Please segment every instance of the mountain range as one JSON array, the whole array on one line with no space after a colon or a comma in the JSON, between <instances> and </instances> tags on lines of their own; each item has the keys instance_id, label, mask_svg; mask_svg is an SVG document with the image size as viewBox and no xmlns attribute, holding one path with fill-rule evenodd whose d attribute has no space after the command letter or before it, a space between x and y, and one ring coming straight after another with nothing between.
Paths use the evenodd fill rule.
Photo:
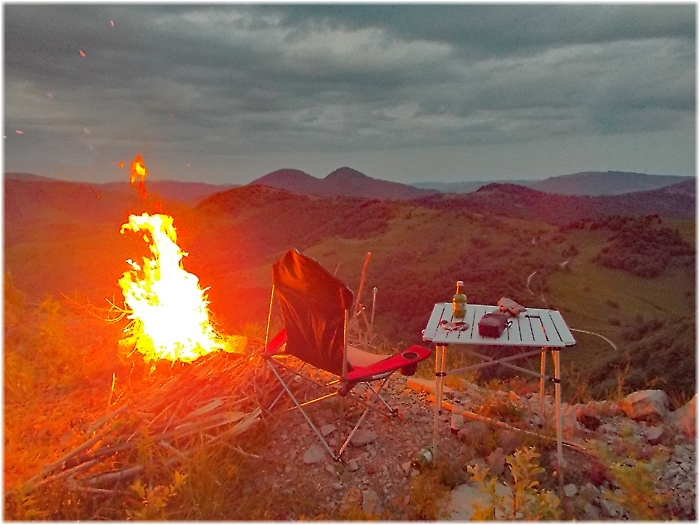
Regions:
<instances>
[{"instance_id":1,"label":"mountain range","mask_svg":"<svg viewBox=\"0 0 700 525\"><path fill-rule=\"evenodd\" d=\"M696 178L692 177L661 175L652 175L640 173L615 171L605 172L583 172L552 177L542 180L504 180L496 182L523 186L553 194L587 196L615 195L657 189ZM412 185L423 189L432 189L444 193L471 193L495 181L470 181L451 183L428 182L416 183Z\"/></svg>"},{"instance_id":2,"label":"mountain range","mask_svg":"<svg viewBox=\"0 0 700 525\"><path fill-rule=\"evenodd\" d=\"M425 197L435 193L460 194L473 193L485 186L492 185L494 181L476 181L453 183L432 182L408 184L387 181L371 177L349 167L341 167L320 180L298 169L282 169L274 171L249 183L250 186L261 185L282 189L300 194L324 197L341 196L383 200L401 200ZM522 180L511 180L495 181L499 184L515 185L553 194L575 196L607 196L654 190L683 182L695 181L695 177L672 176L613 171L603 172L584 172L553 177L540 181ZM190 204L195 204L213 194L239 186L234 184L214 184L165 180L147 180L147 189L163 198ZM4 179L31 181L55 181L56 179L25 173L7 172ZM112 182L92 185L105 189L131 192L128 182Z\"/></svg>"},{"instance_id":3,"label":"mountain range","mask_svg":"<svg viewBox=\"0 0 700 525\"><path fill-rule=\"evenodd\" d=\"M283 169L275 171L253 181L248 185L261 185L283 189L297 193L325 197L341 195L351 197L385 200L403 200L433 194L434 190L423 189L405 184L375 179L349 167L341 167L322 179L316 178L302 171L293 169Z\"/></svg>"},{"instance_id":4,"label":"mountain range","mask_svg":"<svg viewBox=\"0 0 700 525\"><path fill-rule=\"evenodd\" d=\"M130 268L126 261L150 255L143 236L119 232L130 214L161 213L173 216L185 268L198 278L207 295L216 323L225 334L240 334L243 326L264 323L269 305L270 265L292 246L313 257L351 287L360 281L363 256L372 253L363 302L373 300L371 291L378 288L375 330L390 344L420 342L421 331L434 304L451 298L456 280L464 280L471 303L490 304L505 296L527 306L554 308L561 311L570 327L603 334L620 348L613 353L600 338L577 334L576 350L562 355L562 366L576 366L591 377L591 385L602 392L615 386L630 356L641 363L627 383L641 389L658 375L677 386L682 375L685 386L694 385L695 253L696 181L688 180L658 189L617 195L589 196L558 195L514 184L492 183L466 194L429 192L404 200L338 195L320 196L256 183L217 191L195 203L165 198L147 181L146 199L125 184L84 184L22 175L5 177L4 182L4 277L34 302L49 294L92 309L122 304L117 280ZM639 351L633 337L660 326L667 327L648 342L648 353ZM348 170L320 183L352 180L375 184ZM687 334L679 337L675 323L682 318ZM298 180L309 182L307 176L296 174ZM173 187L186 188L188 183L176 183Z\"/></svg>"}]
</instances>

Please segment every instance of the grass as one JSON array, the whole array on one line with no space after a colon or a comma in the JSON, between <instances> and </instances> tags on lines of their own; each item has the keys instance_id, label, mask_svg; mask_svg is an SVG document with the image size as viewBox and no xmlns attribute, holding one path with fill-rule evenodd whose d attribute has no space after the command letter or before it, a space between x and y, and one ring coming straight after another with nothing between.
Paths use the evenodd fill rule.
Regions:
<instances>
[{"instance_id":1,"label":"grass","mask_svg":"<svg viewBox=\"0 0 700 525\"><path fill-rule=\"evenodd\" d=\"M447 518L445 511L451 490L468 480L465 457L441 455L436 462L412 479L403 500L390 502L376 512L363 510L361 492L353 488L340 497L340 504L330 511L319 508L318 488L312 484L300 484L280 490L270 485L276 479L277 465L255 457L265 446L269 434L278 431L276 419L265 420L245 434L245 453L237 452L229 443L201 444L193 455L175 468L166 464L151 437L143 435L138 450L149 475L113 492L87 494L60 482L49 483L30 493L22 490L22 483L82 441L80 428L102 416L109 407L108 385L113 376L105 371L116 370L117 386L127 384L130 377L138 389L137 376L104 348L116 329L95 318L85 318L51 298L37 305L29 304L10 282L5 282L6 357L18 360L5 370L6 377L5 418L5 518L13 520L233 520L277 521L286 520L349 520L358 521L394 519L433 521ZM539 466L535 457L516 452L507 458L514 500L492 499L483 517L493 516L496 510L516 518L574 519L575 515L563 510L551 488L555 485L548 470ZM604 467L625 489L623 505L636 505L650 494L649 479L617 465L618 457L611 452ZM496 395L497 386L522 394L532 390L532 384L516 379L505 385L488 384L484 392L493 391L484 403L486 413L517 420L521 415L502 394ZM635 516L668 518L667 500L656 498ZM523 437L521 443L551 455L553 444ZM618 451L626 458L637 458L637 445L623 428L628 443ZM481 451L484 457L497 446L495 430L489 431L488 448ZM494 479L475 477L490 495ZM24 359L29 351L36 359ZM261 327L249 326L251 334ZM452 386L459 388L460 382L454 381ZM644 460L636 459L642 469Z\"/></svg>"},{"instance_id":2,"label":"grass","mask_svg":"<svg viewBox=\"0 0 700 525\"><path fill-rule=\"evenodd\" d=\"M544 223L460 212L456 214L396 203L386 227L354 238L303 231L308 222L297 224L291 234L284 227L295 209L266 220L267 208L248 207L230 214L208 215L185 209L178 210L176 225L183 249L191 253L184 266L200 277L203 286L211 286L212 310L231 327L263 317L269 300L270 264L285 249L295 246L314 257L354 289L358 285L365 253L372 252L364 298L367 305L374 285L378 287L375 328L398 347L418 341L434 301L450 300L456 279L466 280L468 298L493 303L503 294L530 306L544 306L523 289L529 272L545 268L534 281L538 293L541 286L550 306L559 309L570 326L600 333L619 345L617 355L608 344L596 336L574 333L578 345L562 353L565 400L623 396L637 370L615 365L595 385L588 379L613 357L623 360L634 344L622 334L636 318L671 320L683 315L695 317L695 280L692 271L674 267L652 280L592 264L610 232L571 230L562 232ZM124 261L141 242L118 234L120 222L92 224L70 222L60 213L35 220L25 236L6 225L14 240L5 248L6 267L14 270L18 285L5 281L4 401L5 459L6 515L18 519L119 519L130 518L205 519L368 519L355 496L348 494L346 505L332 516L318 516L313 489L278 495L274 502L255 481L265 468L257 461L240 457L225 447L205 447L176 474L167 469L156 487L134 487L126 494L97 501L52 484L29 496L16 489L22 482L79 442L81 425L103 415L121 388L137 377L128 364L120 363L114 351L119 329L55 300L29 301L17 288L41 298L47 292L64 292L102 303L116 288L116 281L125 269ZM456 474L445 464L416 478L411 493L410 519L439 519L436 511ZM688 242L695 243L695 220L668 221L666 226L677 228ZM433 360L427 360L418 367L420 376L434 378ZM676 407L688 398L685 393L672 392ZM566 270L555 269L568 256L572 258ZM539 371L538 357L531 366ZM241 311L228 315L235 305ZM447 356L459 360L457 352Z\"/></svg>"}]
</instances>

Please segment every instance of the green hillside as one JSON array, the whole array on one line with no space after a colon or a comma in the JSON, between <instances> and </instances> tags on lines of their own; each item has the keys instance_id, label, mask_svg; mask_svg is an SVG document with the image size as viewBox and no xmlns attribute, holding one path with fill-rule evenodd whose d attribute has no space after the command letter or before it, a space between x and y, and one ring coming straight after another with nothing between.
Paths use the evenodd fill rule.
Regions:
<instances>
[{"instance_id":1,"label":"green hillside","mask_svg":"<svg viewBox=\"0 0 700 525\"><path fill-rule=\"evenodd\" d=\"M563 353L562 363L570 380L567 395L584 395L576 389L588 388L587 394L601 397L616 388L624 375L626 388L658 387L687 394L695 390L695 219L647 219L641 222L618 219L612 226L600 217L563 227L561 213L550 223L536 192L524 192L525 204L513 215L517 194L510 191L510 210L500 210L493 188L488 195L494 206L476 211L454 201L446 208L429 201L383 201L341 197L327 198L304 196L266 187L240 187L211 196L194 208L153 198L143 203L125 202L122 209L82 206L74 194L65 194L71 205L41 201L43 208L33 216L6 209L5 267L16 287L38 300L45 295L76 297L97 306L122 297L116 281L127 268L126 258L139 259L147 249L138 235L119 235L119 228L130 212L161 212L173 214L181 248L189 254L183 261L186 270L197 275L207 294L214 317L222 332L236 334L246 326L265 323L269 300L271 263L292 246L313 257L357 291L366 253L371 252L363 303L371 309L372 288L377 288L375 328L390 345L418 343L434 303L450 300L456 280L464 281L469 302L494 305L503 295L527 306L559 308L570 327L598 334L574 333L578 345ZM663 259L651 276L605 266L630 256L639 269ZM642 233L620 234L619 224L633 224ZM31 195L23 194L22 207L31 205ZM42 217L50 218L44 228L40 223ZM603 337L617 345L615 351Z\"/></svg>"}]
</instances>

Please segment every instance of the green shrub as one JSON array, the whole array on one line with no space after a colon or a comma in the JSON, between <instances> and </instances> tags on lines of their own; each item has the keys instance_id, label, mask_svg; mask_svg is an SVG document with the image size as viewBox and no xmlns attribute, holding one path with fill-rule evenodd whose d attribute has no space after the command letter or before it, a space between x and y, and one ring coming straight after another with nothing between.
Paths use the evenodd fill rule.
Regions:
<instances>
[{"instance_id":1,"label":"green shrub","mask_svg":"<svg viewBox=\"0 0 700 525\"><path fill-rule=\"evenodd\" d=\"M468 471L472 474L474 481L481 485L479 489L490 497L487 505L475 504L475 513L472 520L557 520L562 518L563 512L559 498L551 490L538 490L539 478L545 471L539 464L539 455L534 448L521 448L506 458L513 481L510 494L498 495L496 488L498 482L497 478L488 476L488 468L478 466L468 467Z\"/></svg>"}]
</instances>

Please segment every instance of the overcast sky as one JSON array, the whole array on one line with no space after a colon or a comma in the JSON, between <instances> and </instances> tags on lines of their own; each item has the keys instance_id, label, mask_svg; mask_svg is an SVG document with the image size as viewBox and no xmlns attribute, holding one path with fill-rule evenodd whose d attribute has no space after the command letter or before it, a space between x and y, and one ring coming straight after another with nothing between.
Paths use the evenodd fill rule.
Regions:
<instances>
[{"instance_id":1,"label":"overcast sky","mask_svg":"<svg viewBox=\"0 0 700 525\"><path fill-rule=\"evenodd\" d=\"M75 180L111 181L129 179L117 165L142 153L150 178L244 184L280 168L297 168L319 178L344 165L373 177L400 182L538 179L582 171L616 170L671 175L694 175L696 136L696 5L502 5L245 5L239 4L191 5L41 5L4 3L4 169Z\"/></svg>"}]
</instances>

